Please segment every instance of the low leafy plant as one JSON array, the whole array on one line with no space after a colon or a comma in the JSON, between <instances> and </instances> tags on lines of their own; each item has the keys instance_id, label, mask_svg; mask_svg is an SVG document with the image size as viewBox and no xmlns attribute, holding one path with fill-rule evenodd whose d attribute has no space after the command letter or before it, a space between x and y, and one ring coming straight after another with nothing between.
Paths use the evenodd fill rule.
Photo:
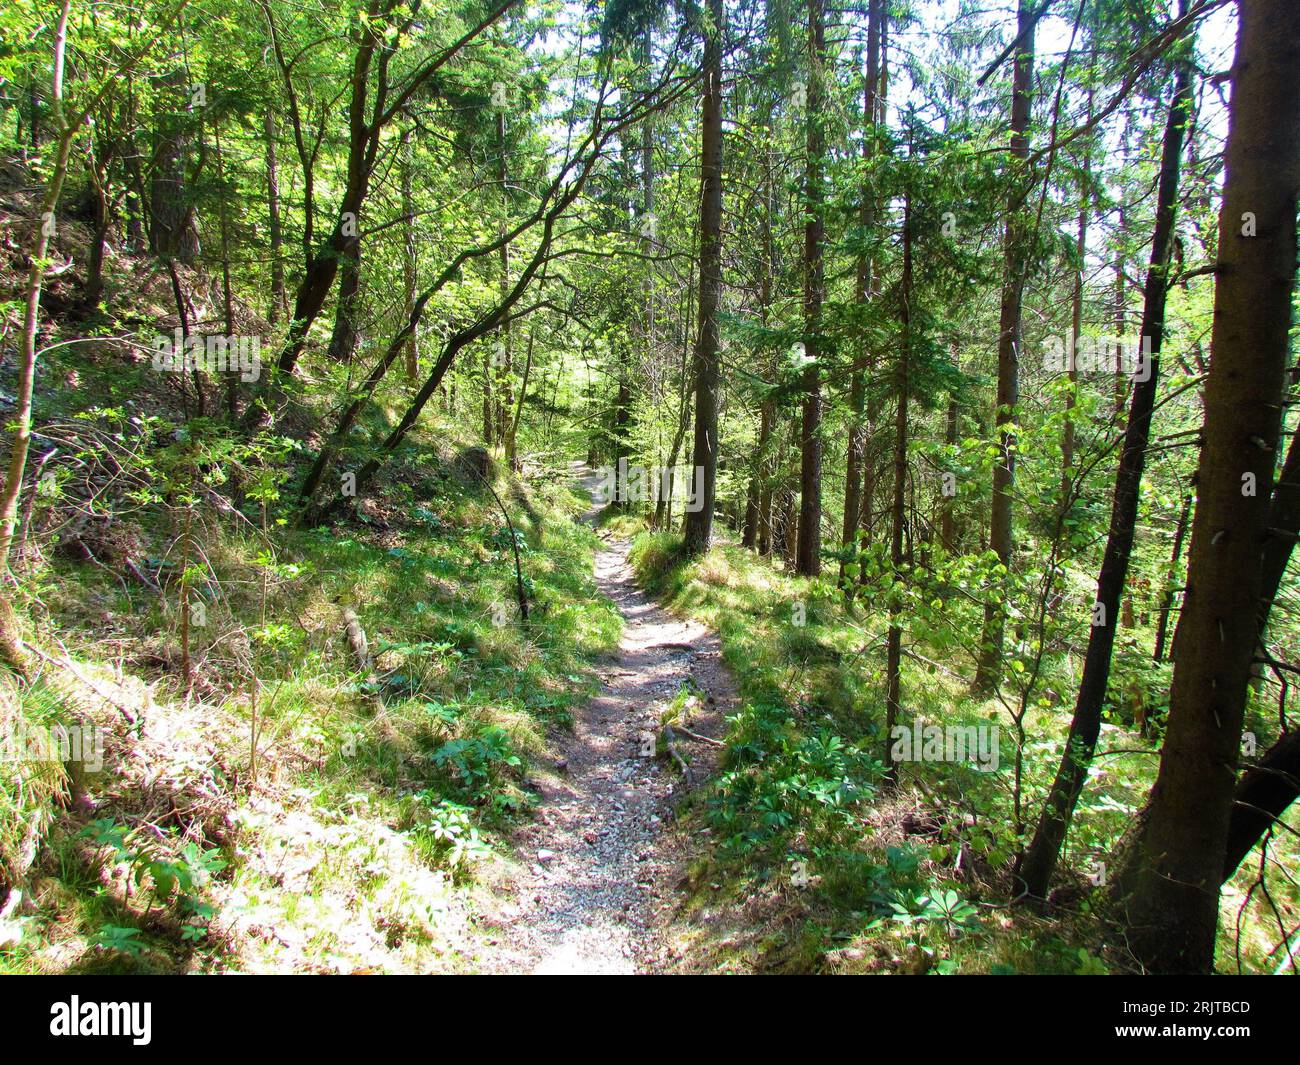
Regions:
<instances>
[{"instance_id":1,"label":"low leafy plant","mask_svg":"<svg viewBox=\"0 0 1300 1065\"><path fill-rule=\"evenodd\" d=\"M458 738L447 742L432 755L435 766L448 772L457 790L475 802L486 801L505 767L517 769L522 765L521 759L512 752L509 736L498 726L486 725L475 736Z\"/></svg>"},{"instance_id":2,"label":"low leafy plant","mask_svg":"<svg viewBox=\"0 0 1300 1065\"><path fill-rule=\"evenodd\" d=\"M101 927L94 939L95 945L107 950L126 955L133 958L137 957L144 951L144 945L139 939L139 929L109 924Z\"/></svg>"},{"instance_id":3,"label":"low leafy plant","mask_svg":"<svg viewBox=\"0 0 1300 1065\"><path fill-rule=\"evenodd\" d=\"M411 799L416 809L417 822L412 830L412 835L425 852L432 864L445 866L454 870L485 857L490 853L490 848L481 838L477 828L472 823L472 808L442 798L426 788L412 794Z\"/></svg>"},{"instance_id":4,"label":"low leafy plant","mask_svg":"<svg viewBox=\"0 0 1300 1065\"><path fill-rule=\"evenodd\" d=\"M110 818L101 818L86 826L80 834L96 846L111 849L113 863L127 863L132 880L138 886L148 881L150 891L155 901L164 904L174 901L191 915L190 927L202 927L202 934L206 934L207 920L216 912L198 896L198 891L227 865L218 848L201 848L195 841L188 841L174 852L157 843L134 844L129 829ZM194 923L196 917L201 919L201 926ZM186 935L190 940L202 935Z\"/></svg>"}]
</instances>

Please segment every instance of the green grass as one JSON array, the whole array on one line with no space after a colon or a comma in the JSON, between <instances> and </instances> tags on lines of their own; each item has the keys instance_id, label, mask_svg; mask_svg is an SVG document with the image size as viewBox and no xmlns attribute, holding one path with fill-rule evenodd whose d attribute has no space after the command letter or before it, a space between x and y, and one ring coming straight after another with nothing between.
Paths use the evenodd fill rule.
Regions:
<instances>
[{"instance_id":1,"label":"green grass","mask_svg":"<svg viewBox=\"0 0 1300 1065\"><path fill-rule=\"evenodd\" d=\"M119 579L110 566L81 565L52 553L27 586L43 639L58 636L90 677L112 678L111 655L138 688L149 685L150 721L197 718L211 747L213 798L185 793L175 801L219 810L218 824L186 819L166 834L173 857L188 839L216 847L227 866L193 896L205 907L204 934L187 940L188 901L148 898L152 877L144 875L140 891L122 892L123 857L80 836L88 814L58 812L62 768L38 765L18 790L0 790L6 848L20 812L38 815L46 845L32 874L38 910L25 919L21 942L0 951L0 971L168 971L217 968L472 968L473 945L461 937L451 958L444 925L472 914L480 869L495 877L510 856L500 839L534 804L529 781L553 731L570 728L574 709L596 689L594 666L617 647L622 622L614 606L598 595L592 573L595 532L574 520L587 503L563 478L547 477L531 490L504 476L495 485L514 519L530 611L527 623L519 614L511 536L491 494L460 479L447 447L416 444L401 455L355 518L311 532L269 522L269 538L245 522L203 515L205 625L190 630L195 686L187 702L180 662L179 566L170 567L178 517L157 506L134 514L130 532L145 557L162 559L162 592ZM115 819L130 847L151 845L147 794L110 776L90 781L96 816ZM374 672L361 671L344 636L343 609L355 610L370 643ZM40 686L25 691L22 713L35 721L60 717L57 699ZM295 930L290 947L247 935L243 921ZM301 866L286 883L273 860L248 861L252 852L284 854L286 867ZM379 944L351 935L357 925L374 931Z\"/></svg>"},{"instance_id":2,"label":"green grass","mask_svg":"<svg viewBox=\"0 0 1300 1065\"><path fill-rule=\"evenodd\" d=\"M830 581L801 579L737 546L718 546L699 559L685 561L676 535L641 532L631 553L638 578L673 609L716 629L742 699L731 720L723 769L697 814L712 830L713 849L699 874L699 889L696 914L718 908L720 892L746 917L694 946L718 965L803 971L1101 972L1122 964L1122 953L1109 958L1093 911L1100 902L1087 878L1099 872L1151 788L1159 737L1143 738L1117 710L1139 677L1145 692L1158 690L1169 669L1141 661L1145 633L1136 633L1117 651L1115 703L1104 729L1100 750L1123 752L1097 758L1075 816L1061 867L1072 899L1050 924L1022 907L1006 906L1011 889L1005 867L1022 844L1036 817L1061 755L1080 663L1059 649L1044 657L1025 721L1019 816L1015 799L1016 731L1005 704L973 696L943 625L978 625L946 600L904 611L903 709L902 724L919 716L932 723L999 726L999 767L991 773L943 761L903 762L897 789L883 788L886 594L866 594L851 608ZM1282 932L1257 891L1244 921L1243 960L1247 972L1269 968L1264 956ZM1234 968L1235 910L1254 876L1240 872L1225 894L1219 967ZM969 921L952 921L934 908L949 893L976 906ZM1283 918L1296 912L1295 884L1281 881L1275 892ZM792 891L791 869L802 861L811 882ZM1272 844L1282 863L1295 851L1294 836ZM1026 674L1012 671L1006 688L1013 696ZM747 922L765 931L746 935ZM943 809L941 821L924 812Z\"/></svg>"}]
</instances>

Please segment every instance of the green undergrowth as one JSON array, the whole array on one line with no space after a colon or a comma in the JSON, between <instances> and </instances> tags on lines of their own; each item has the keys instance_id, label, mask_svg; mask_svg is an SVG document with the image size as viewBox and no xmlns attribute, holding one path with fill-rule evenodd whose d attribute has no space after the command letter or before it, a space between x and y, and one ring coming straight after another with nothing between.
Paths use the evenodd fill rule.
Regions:
<instances>
[{"instance_id":1,"label":"green undergrowth","mask_svg":"<svg viewBox=\"0 0 1300 1065\"><path fill-rule=\"evenodd\" d=\"M160 458L136 471L138 506L72 549L60 513L70 499L54 490L39 500L32 528L52 530L24 585L34 640L71 658L78 675L8 691L7 712L30 726L83 720L107 730L105 763L77 795L60 763L28 759L0 788L4 868L20 868L25 824L38 851L24 878L29 905L0 928L0 971L412 971L477 967L481 946L472 926L477 892L510 858L503 836L535 806L535 779L550 734L570 728L574 709L595 690L594 664L618 645L621 621L615 608L596 593L591 567L596 535L576 518L588 501L565 477L547 474L528 484L496 470L492 479L516 529L513 535L492 494L464 470L466 448L444 435L424 435L397 455L371 492L318 529L294 528L290 492L301 461L289 453L284 474L263 478L255 461L225 449L215 433L181 463L199 471L179 492ZM345 628L349 616L364 634L370 661L360 658ZM519 613L515 548L530 616ZM213 504L218 493L230 493L238 506Z\"/></svg>"},{"instance_id":2,"label":"green undergrowth","mask_svg":"<svg viewBox=\"0 0 1300 1065\"><path fill-rule=\"evenodd\" d=\"M1063 860L1054 921L1049 924L1022 906L1011 907L1010 862L1025 843L1059 760L1068 725L1079 664L1068 643L1039 659L1021 647L999 698L976 698L945 626L979 626L975 617L962 621L951 596L931 588L929 602L905 604L901 725L981 727L982 756L948 761L938 747L900 765L898 786L885 783L885 652L890 586L869 582L850 607L832 581L798 578L741 547L719 546L695 560L684 560L675 535L642 532L631 551L638 579L672 609L705 622L717 631L740 694L739 709L730 717L724 764L695 813L708 827L713 847L692 876L694 913L704 933L689 949L715 967L796 971L1098 973L1123 967L1124 958L1098 937L1088 917L1100 903L1107 861L1152 784L1159 729L1144 737L1125 716L1124 695L1134 687L1124 647L1117 654L1116 685L1097 760L1076 814ZM1270 921L1256 897L1243 922L1244 969L1266 968ZM1235 926L1235 911L1251 878L1225 892L1225 936ZM1013 717L1023 710L1023 734Z\"/></svg>"}]
</instances>

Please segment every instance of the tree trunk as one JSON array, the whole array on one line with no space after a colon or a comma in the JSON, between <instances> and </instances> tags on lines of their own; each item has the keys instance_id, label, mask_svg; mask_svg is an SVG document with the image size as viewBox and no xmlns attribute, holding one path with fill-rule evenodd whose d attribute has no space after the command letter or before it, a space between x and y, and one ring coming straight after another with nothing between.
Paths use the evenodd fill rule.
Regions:
<instances>
[{"instance_id":1,"label":"tree trunk","mask_svg":"<svg viewBox=\"0 0 1300 1065\"><path fill-rule=\"evenodd\" d=\"M1155 224L1145 290L1141 336L1150 337L1151 357L1146 380L1136 382L1115 484L1109 531L1098 581L1093 619L1076 706L1061 762L1031 843L1021 863L1020 874L1028 895L1044 898L1078 800L1099 735L1122 596L1135 537L1141 485L1158 383L1158 362L1163 336L1169 263L1173 245L1181 153L1193 99L1191 70L1185 61L1178 64L1173 98L1167 116L1158 182Z\"/></svg>"},{"instance_id":2,"label":"tree trunk","mask_svg":"<svg viewBox=\"0 0 1300 1065\"><path fill-rule=\"evenodd\" d=\"M221 198L219 206L219 225L221 248L222 288L224 328L227 338L234 338L236 331L231 272L230 249L230 226L228 196L230 186L226 184L225 162L221 144L219 126L214 124L214 145L218 175L221 185ZM238 419L238 403L239 373L237 369L229 369L226 375L226 400L227 416L232 424Z\"/></svg>"},{"instance_id":3,"label":"tree trunk","mask_svg":"<svg viewBox=\"0 0 1300 1065\"><path fill-rule=\"evenodd\" d=\"M197 231L195 227L193 205L189 202L185 169L189 139L186 131L184 71L177 69L160 79L160 90L173 98L172 107L166 109L157 131L156 162L150 189L150 252L189 265L193 263L199 251Z\"/></svg>"},{"instance_id":4,"label":"tree trunk","mask_svg":"<svg viewBox=\"0 0 1300 1065\"><path fill-rule=\"evenodd\" d=\"M1230 824L1223 876L1226 880L1267 830L1300 795L1300 732L1286 733L1238 780ZM1269 537L1265 543L1259 627L1262 642L1266 633L1268 618L1295 543L1300 536L1300 432L1293 437L1273 495L1268 522Z\"/></svg>"},{"instance_id":5,"label":"tree trunk","mask_svg":"<svg viewBox=\"0 0 1300 1065\"><path fill-rule=\"evenodd\" d=\"M797 508L792 490L782 487L774 504L777 516L774 538L774 551L779 554L788 569L793 570L797 540Z\"/></svg>"},{"instance_id":6,"label":"tree trunk","mask_svg":"<svg viewBox=\"0 0 1300 1065\"><path fill-rule=\"evenodd\" d=\"M515 466L515 455L509 452L508 418L513 405L513 333L510 321L506 319L499 328L497 353L493 364L496 371L495 394L496 439L503 447L507 464L513 470ZM499 184L502 218L499 228L499 236L504 237L507 231L509 212L508 179L504 110L499 110L496 117L496 132L498 163L497 178ZM501 299L505 300L510 288L510 244L506 240L499 249L499 290Z\"/></svg>"},{"instance_id":7,"label":"tree trunk","mask_svg":"<svg viewBox=\"0 0 1300 1065\"><path fill-rule=\"evenodd\" d=\"M694 275L692 266L692 274L680 303L680 313L682 345L680 368L680 388L677 426L666 464L670 481L679 457L686 432L690 426L691 406L691 380L687 369L692 355L689 338L692 333ZM652 518L652 529L665 530L671 526L671 482L667 491L660 491Z\"/></svg>"},{"instance_id":8,"label":"tree trunk","mask_svg":"<svg viewBox=\"0 0 1300 1065\"><path fill-rule=\"evenodd\" d=\"M0 575L7 575L32 428L32 404L40 305L50 240L54 234L56 214L67 173L70 150L76 131L67 121L62 107L66 40L71 0L63 0L54 34L50 108L58 139L31 246L25 296L24 318L17 363L18 374L15 408L10 420L13 429L3 491L0 495ZM0 589L0 654L19 674L26 676L30 664L19 639L17 620L7 594Z\"/></svg>"},{"instance_id":9,"label":"tree trunk","mask_svg":"<svg viewBox=\"0 0 1300 1065\"><path fill-rule=\"evenodd\" d=\"M955 513L955 495L946 497L943 502L940 526L940 538L946 550L951 553L957 553L958 534ZM955 396L950 396L946 415L945 440L950 450L955 447L958 438L959 410ZM953 345L954 365L956 364L956 344Z\"/></svg>"},{"instance_id":10,"label":"tree trunk","mask_svg":"<svg viewBox=\"0 0 1300 1065\"><path fill-rule=\"evenodd\" d=\"M774 402L767 398L762 407L760 426L759 457L760 481L757 522L756 552L762 557L770 556L772 548L773 520L773 490L772 485L774 462L771 453L773 445L776 409Z\"/></svg>"},{"instance_id":11,"label":"tree trunk","mask_svg":"<svg viewBox=\"0 0 1300 1065\"><path fill-rule=\"evenodd\" d=\"M640 207L641 227L640 251L645 258L642 286L642 303L640 323L642 365L649 366L653 364L655 320L654 309L654 264L651 258L655 253L654 218L654 157L653 116L648 114L641 125L641 203ZM651 80L652 32L647 28L641 43L641 59L646 69L646 90Z\"/></svg>"},{"instance_id":12,"label":"tree trunk","mask_svg":"<svg viewBox=\"0 0 1300 1065\"><path fill-rule=\"evenodd\" d=\"M1115 323L1117 336L1123 338L1127 323L1126 262L1122 246L1116 253L1115 274ZM1122 349L1116 348L1116 367L1113 376L1113 398L1116 421L1120 421L1123 411L1125 386L1122 365ZM1122 242L1128 230L1126 205L1121 204L1118 213L1118 239Z\"/></svg>"},{"instance_id":13,"label":"tree trunk","mask_svg":"<svg viewBox=\"0 0 1300 1065\"><path fill-rule=\"evenodd\" d=\"M910 383L912 264L911 206L909 194L904 194L903 257L900 296L900 345L897 374L897 399L893 464L893 484L891 546L891 563L896 581L900 579L904 557L905 496L907 480L908 414ZM890 622L887 635L887 687L885 731L887 778L892 781L897 779L898 768L892 757L893 745L893 730L901 712L901 655L902 649L901 604L892 595L889 608Z\"/></svg>"},{"instance_id":14,"label":"tree trunk","mask_svg":"<svg viewBox=\"0 0 1300 1065\"><path fill-rule=\"evenodd\" d=\"M796 572L814 577L820 573L820 551L822 442L821 437L822 404L820 376L822 306L825 298L823 190L822 175L825 136L823 115L825 46L823 0L808 0L809 34L809 84L807 92L804 281L804 355L807 363L802 382L804 394L801 429L800 512Z\"/></svg>"},{"instance_id":15,"label":"tree trunk","mask_svg":"<svg viewBox=\"0 0 1300 1065\"><path fill-rule=\"evenodd\" d=\"M312 156L300 147L304 169L305 194L304 271L296 290L287 336L272 371L263 382L263 397L247 407L243 427L250 432L263 426L271 409L280 399L283 378L293 375L312 327L324 307L342 261L359 262L359 238L360 216L368 192L379 132L367 123L367 103L370 69L379 40L373 25L363 30L351 69L351 88L348 111L348 147L345 184L339 205L339 212L328 238L317 247L312 247L314 215ZM346 302L341 281L339 303ZM292 84L286 71L286 84ZM337 316L335 335L339 335Z\"/></svg>"},{"instance_id":16,"label":"tree trunk","mask_svg":"<svg viewBox=\"0 0 1300 1065\"><path fill-rule=\"evenodd\" d=\"M357 325L361 303L361 244L358 237L348 239L341 251L340 277L333 330L327 351L329 359L332 363L350 366L360 338Z\"/></svg>"},{"instance_id":17,"label":"tree trunk","mask_svg":"<svg viewBox=\"0 0 1300 1065\"><path fill-rule=\"evenodd\" d=\"M515 471L520 473L521 466L517 458L517 446L518 430L528 389L534 351L535 329L530 326L524 368L519 392L514 411L507 430L505 442L505 453L509 458Z\"/></svg>"},{"instance_id":18,"label":"tree trunk","mask_svg":"<svg viewBox=\"0 0 1300 1065\"><path fill-rule=\"evenodd\" d=\"M265 115L266 158L268 214L268 229L271 259L271 289L268 322L274 327L287 309L283 256L283 237L280 213L280 198L277 147L278 130L274 109L268 108Z\"/></svg>"},{"instance_id":19,"label":"tree trunk","mask_svg":"<svg viewBox=\"0 0 1300 1065\"><path fill-rule=\"evenodd\" d=\"M418 276L413 193L413 168L411 137L411 127L403 130L399 160L403 222L403 316L408 321L415 306ZM413 329L407 341L404 353L404 366L407 383L413 386L418 378L418 330Z\"/></svg>"},{"instance_id":20,"label":"tree trunk","mask_svg":"<svg viewBox=\"0 0 1300 1065\"><path fill-rule=\"evenodd\" d=\"M850 554L856 552L862 507L865 395L865 376L868 354L864 331L850 383L850 419L846 459L844 509L841 545L845 559L841 561L839 578L841 585L845 584L845 567ZM869 163L874 151L876 130L877 94L880 77L880 25L882 0L869 0L867 58L864 86L864 133L862 151L864 163ZM856 295L859 307L864 309L872 293L872 262L868 255L860 253L857 260ZM871 181L866 181L860 191L859 224L864 236L874 228L876 211L875 199ZM851 593L851 581L846 589Z\"/></svg>"},{"instance_id":21,"label":"tree trunk","mask_svg":"<svg viewBox=\"0 0 1300 1065\"><path fill-rule=\"evenodd\" d=\"M1259 613L1259 625L1261 633L1265 631L1270 613L1300 530L1300 429L1293 436L1272 497L1268 527L1270 533L1264 548L1262 571L1262 592Z\"/></svg>"},{"instance_id":22,"label":"tree trunk","mask_svg":"<svg viewBox=\"0 0 1300 1065\"><path fill-rule=\"evenodd\" d=\"M493 393L493 369L492 364L493 352L490 347L484 346L482 356L482 435L486 446L490 449L495 444L494 431L495 427Z\"/></svg>"},{"instance_id":23,"label":"tree trunk","mask_svg":"<svg viewBox=\"0 0 1300 1065\"><path fill-rule=\"evenodd\" d=\"M616 474L616 490L614 502L618 509L631 510L625 471L632 457L630 435L632 394L629 380L630 374L626 344L620 341L615 344L618 352L616 370L618 375L613 408L612 437L614 446L613 463Z\"/></svg>"},{"instance_id":24,"label":"tree trunk","mask_svg":"<svg viewBox=\"0 0 1300 1065\"><path fill-rule=\"evenodd\" d=\"M759 437L751 489L756 498L754 548L761 558L768 556L772 550L773 527L773 454L776 405L771 395L766 393L761 401ZM773 296L773 281L775 270L774 222L777 210L773 160L773 115L778 101L773 97L763 114L764 142L762 188L762 211L760 226L762 242L759 281L759 315L762 326L767 329ZM775 17L774 0L767 0L764 9L767 20Z\"/></svg>"},{"instance_id":25,"label":"tree trunk","mask_svg":"<svg viewBox=\"0 0 1300 1065\"><path fill-rule=\"evenodd\" d=\"M1284 734L1256 765L1241 776L1235 788L1220 882L1226 882L1264 834L1270 829L1300 794L1300 730L1293 730Z\"/></svg>"},{"instance_id":26,"label":"tree trunk","mask_svg":"<svg viewBox=\"0 0 1300 1065\"><path fill-rule=\"evenodd\" d=\"M694 359L695 383L695 421L693 463L701 473L702 498L693 502L697 508L685 516L684 549L689 556L705 552L710 544L716 486L718 451L718 394L720 374L718 313L722 294L721 248L723 199L722 190L723 142L722 117L722 38L725 14L723 0L708 0L713 23L705 44L703 65L704 89L702 124L700 234L700 265L698 335Z\"/></svg>"},{"instance_id":27,"label":"tree trunk","mask_svg":"<svg viewBox=\"0 0 1300 1065\"><path fill-rule=\"evenodd\" d=\"M87 276L82 302L85 313L94 314L99 308L103 293L103 270L107 239L111 224L111 207L108 175L113 149L111 143L105 143L103 152L95 150L93 146L87 151L87 175L91 187L93 216L92 233L87 266Z\"/></svg>"},{"instance_id":28,"label":"tree trunk","mask_svg":"<svg viewBox=\"0 0 1300 1065\"><path fill-rule=\"evenodd\" d=\"M1021 339L1021 307L1028 251L1027 221L1024 216L1022 183L1029 179L1022 171L1028 157L1036 13L1030 10L1030 0L1019 0L1017 17L1018 43L1015 49L1010 128L1010 151L1013 186L1008 197L1004 239L1004 274L999 323L997 393L995 419L1001 453L1000 461L994 466L989 546L1003 566L1011 570L1013 541L1012 512L1015 472L1014 434L1003 426L1016 418L1019 381L1018 362ZM990 692L1000 679L1005 611L1005 599L998 594L986 606L975 685L977 692Z\"/></svg>"},{"instance_id":29,"label":"tree trunk","mask_svg":"<svg viewBox=\"0 0 1300 1065\"><path fill-rule=\"evenodd\" d=\"M1205 386L1205 430L1198 474L1199 497L1192 530L1181 650L1174 670L1167 731L1157 779L1114 892L1127 920L1128 946L1146 969L1159 973L1206 972L1213 966L1219 895L1236 784L1235 773L1255 650L1270 504L1268 492L1242 493L1246 478L1270 485L1279 441L1297 250L1295 223L1300 173L1300 125L1289 119L1300 112L1300 9L1290 0L1254 0L1239 6L1239 34L1233 72L1212 341L1213 356Z\"/></svg>"},{"instance_id":30,"label":"tree trunk","mask_svg":"<svg viewBox=\"0 0 1300 1065\"><path fill-rule=\"evenodd\" d=\"M1180 573L1180 563L1192 509L1193 497L1190 493L1184 500L1177 523L1169 568L1163 589L1153 656L1154 661L1158 663L1163 661L1167 639L1170 615L1172 611L1176 582Z\"/></svg>"},{"instance_id":31,"label":"tree trunk","mask_svg":"<svg viewBox=\"0 0 1300 1065\"><path fill-rule=\"evenodd\" d=\"M1083 304L1086 264L1091 187L1091 143L1084 147L1076 242L1077 265L1071 310L1071 325L1073 342L1076 346L1082 330ZM1070 387L1066 395L1066 413L1063 426L1061 504L1065 508L1070 500L1075 436L1074 414L1078 376L1077 369L1072 359L1068 371ZM1088 119L1092 118L1092 90L1088 92Z\"/></svg>"}]
</instances>

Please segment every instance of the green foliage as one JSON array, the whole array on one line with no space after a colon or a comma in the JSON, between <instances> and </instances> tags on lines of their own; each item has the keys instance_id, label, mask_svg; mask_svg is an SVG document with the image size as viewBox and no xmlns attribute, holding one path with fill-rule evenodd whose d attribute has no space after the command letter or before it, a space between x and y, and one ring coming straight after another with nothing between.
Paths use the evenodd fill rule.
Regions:
<instances>
[{"instance_id":1,"label":"green foliage","mask_svg":"<svg viewBox=\"0 0 1300 1065\"><path fill-rule=\"evenodd\" d=\"M731 8L724 26L700 3L519 4L491 19L479 3L296 6L161 2L69 8L64 110L72 117L68 183L51 220L35 217L59 154L49 5L13 0L0 15L4 276L25 274L27 234L54 223L36 335L33 448L22 483L13 571L22 638L149 692L149 704L202 716L213 788L252 833L260 798L291 796L345 839L337 863L314 865L288 906L353 876L350 902L385 914L384 936L428 942L432 890L397 853L409 844L427 872L459 884L531 807L529 770L596 687L599 661L618 646L621 618L591 580L597 533L573 520L588 504L569 484L573 461L693 465L697 340L717 325L724 354L717 426L702 426L718 464L714 552L687 564L680 556L681 501L637 500L599 516L601 535L638 534L633 563L645 586L716 629L741 691L719 772L699 806L732 886L803 880L792 956L811 967L857 936L918 971L1107 971L1113 957L1069 928L979 922L977 905L1002 896L1056 771L1077 687L1119 458L1128 385L1106 369L1067 374L1043 360L1054 339L1136 333L1171 60L1187 55L1200 74L1232 65L1217 10L1130 79L1134 42L1161 40L1170 13L1138 0L1080 6L1068 50L1038 53L1027 162L1005 151L1010 62L979 78L1010 37L1004 11L887 4L888 108L864 115L864 12L832 11L823 55L813 55L795 7ZM1180 194L1156 413L1098 752L1073 817L1058 886L1091 913L1084 876L1113 849L1150 792L1175 666L1151 661L1156 625L1179 615L1185 565L1172 543L1193 482L1214 305L1225 94L1198 92ZM182 915L178 954L217 958L209 878L230 876L248 896L274 893L235 847L217 852L197 814L157 835L138 795L123 795L79 836L128 869L137 898L93 902L67 846L83 815L64 765L22 758L0 784L0 875L22 884L39 854L83 902L74 924L120 960L150 962L130 915L139 899ZM725 289L717 322L701 321L698 67L708 39L726 52ZM886 692L899 681L898 720L1002 728L999 771L914 761L884 786ZM1288 960L1298 890L1255 880L1263 855L1229 885L1245 916L1219 955L1270 972ZM822 577L803 580L733 541L788 538L813 486L802 478L808 370L819 376ZM175 334L258 336L258 380L216 368L160 371L150 341ZM47 727L82 714L42 672L4 694L7 721ZM1295 705L1282 668L1251 686L1246 724L1266 748ZM1003 559L986 547L992 481L1014 456L1014 549ZM993 409L1004 311L1015 307L1016 405ZM994 691L970 692L987 615L1003 626ZM823 225L824 301L810 319L809 205ZM1269 844L1273 866L1295 865L1294 810ZM339 634L341 609L354 611L370 642L360 662ZM903 428L901 520L892 529L893 431ZM1296 618L1275 609L1268 646L1297 646ZM1005 286L1011 246L1025 252L1024 291ZM0 312L9 339L26 303L5 296ZM891 628L902 661L888 678L884 648ZM17 394L21 377L8 359L0 391ZM102 291L90 292L91 264L103 259ZM518 611L515 557L531 615ZM844 521L857 486L871 497ZM1295 598L1294 565L1278 603ZM321 933L316 961L339 945Z\"/></svg>"},{"instance_id":2,"label":"green foliage","mask_svg":"<svg viewBox=\"0 0 1300 1065\"><path fill-rule=\"evenodd\" d=\"M155 899L164 904L176 900L183 903L193 900L196 891L228 866L219 848L201 848L193 841L187 841L177 849L142 838L140 833L130 834L128 829L111 818L101 818L86 826L80 833L98 847L108 848L113 863L126 863L134 883L138 885L148 884Z\"/></svg>"},{"instance_id":3,"label":"green foliage","mask_svg":"<svg viewBox=\"0 0 1300 1065\"><path fill-rule=\"evenodd\" d=\"M139 938L140 931L136 928L112 925L105 925L100 929L95 938L96 945L106 950L122 954L132 958L138 957L144 951L144 945Z\"/></svg>"},{"instance_id":4,"label":"green foliage","mask_svg":"<svg viewBox=\"0 0 1300 1065\"><path fill-rule=\"evenodd\" d=\"M498 781L504 768L518 769L522 763L518 756L511 753L509 737L498 726L488 725L475 735L450 741L434 752L432 759L434 766L447 771L453 788L460 794L479 803L487 798L493 784Z\"/></svg>"},{"instance_id":5,"label":"green foliage","mask_svg":"<svg viewBox=\"0 0 1300 1065\"><path fill-rule=\"evenodd\" d=\"M830 843L853 826L856 807L872 798L880 767L865 752L828 733L804 737L789 732L779 721L789 713L780 707L762 706L747 707L730 723L740 742L728 750L733 767L720 774L710 795L710 820L722 835L724 851L744 853L757 848L767 848L793 831L803 832L814 847Z\"/></svg>"},{"instance_id":6,"label":"green foliage","mask_svg":"<svg viewBox=\"0 0 1300 1065\"><path fill-rule=\"evenodd\" d=\"M411 802L415 811L412 815L415 823L412 831L430 863L458 870L484 858L490 853L490 847L481 837L472 820L474 811L470 808L451 801L428 789L411 794Z\"/></svg>"}]
</instances>

